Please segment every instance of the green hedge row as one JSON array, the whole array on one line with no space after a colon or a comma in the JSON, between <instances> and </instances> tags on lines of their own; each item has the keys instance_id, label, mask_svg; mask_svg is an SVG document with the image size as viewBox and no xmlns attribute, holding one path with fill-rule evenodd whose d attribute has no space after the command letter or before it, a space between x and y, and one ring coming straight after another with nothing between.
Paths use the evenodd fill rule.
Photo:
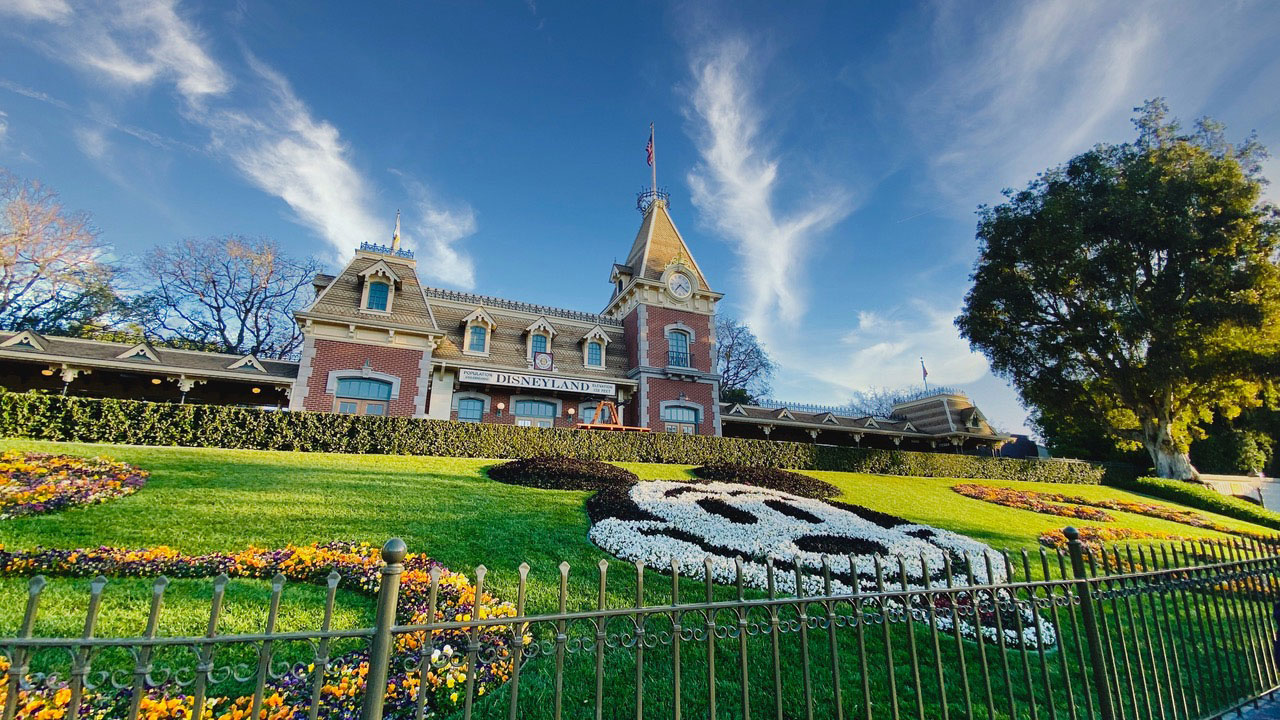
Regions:
<instances>
[{"instance_id":1,"label":"green hedge row","mask_svg":"<svg viewBox=\"0 0 1280 720\"><path fill-rule=\"evenodd\" d=\"M800 469L847 471L895 475L993 479L1096 484L1118 469L1083 462L1014 460L947 454L821 446L808 444L657 433L652 434L520 428L514 426L320 413L282 412L229 406L189 405L113 399L86 399L35 393L0 393L0 435L49 440L149 445L500 458L554 454L593 460L690 464L733 463Z\"/></svg>"},{"instance_id":2,"label":"green hedge row","mask_svg":"<svg viewBox=\"0 0 1280 720\"><path fill-rule=\"evenodd\" d=\"M1263 508L1247 501L1225 495L1209 487L1185 481L1147 477L1128 479L1108 477L1105 484L1140 493L1241 520L1280 530L1280 514Z\"/></svg>"}]
</instances>

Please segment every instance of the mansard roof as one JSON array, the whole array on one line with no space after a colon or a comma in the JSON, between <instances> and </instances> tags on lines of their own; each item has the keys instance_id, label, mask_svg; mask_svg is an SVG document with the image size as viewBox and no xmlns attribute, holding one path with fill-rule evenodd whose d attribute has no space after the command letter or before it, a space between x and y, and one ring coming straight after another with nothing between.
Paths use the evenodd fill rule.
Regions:
<instances>
[{"instance_id":1,"label":"mansard roof","mask_svg":"<svg viewBox=\"0 0 1280 720\"><path fill-rule=\"evenodd\" d=\"M491 367L521 372L529 371L531 367L527 343L528 329L539 317L552 316L558 331L551 339L548 350L553 354L557 372L583 377L596 377L609 382L625 381L628 361L622 326L615 321L584 313L573 313L557 316L552 308L528 305L467 294L449 292L447 300L444 292L429 289L427 293L443 336L433 352L432 359L457 366ZM482 307L495 324L490 336L488 357L462 353L466 320L478 307ZM594 332L602 334L607 341L605 345L605 364L603 368L583 367L583 337Z\"/></svg>"},{"instance_id":2,"label":"mansard roof","mask_svg":"<svg viewBox=\"0 0 1280 720\"><path fill-rule=\"evenodd\" d=\"M710 290L710 286L672 220L666 207L666 202L660 200L652 203L646 213L625 263L636 276L651 280L659 280L667 267L675 259L682 258L694 275L703 290Z\"/></svg>"},{"instance_id":3,"label":"mansard roof","mask_svg":"<svg viewBox=\"0 0 1280 720\"><path fill-rule=\"evenodd\" d=\"M342 271L327 282L309 307L298 313L298 317L353 323L366 322L381 326L389 325L403 329L435 333L438 329L412 264L396 257L359 251ZM361 310L363 275L379 266L385 266L399 281L391 305L391 312L372 314ZM317 286L328 277L318 275L315 282Z\"/></svg>"}]
</instances>

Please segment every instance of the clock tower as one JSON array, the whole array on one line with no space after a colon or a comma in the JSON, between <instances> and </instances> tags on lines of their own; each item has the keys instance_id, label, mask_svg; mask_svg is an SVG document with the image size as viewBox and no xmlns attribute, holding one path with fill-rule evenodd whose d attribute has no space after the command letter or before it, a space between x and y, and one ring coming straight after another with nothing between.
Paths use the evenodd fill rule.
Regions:
<instances>
[{"instance_id":1,"label":"clock tower","mask_svg":"<svg viewBox=\"0 0 1280 720\"><path fill-rule=\"evenodd\" d=\"M667 192L651 189L640 194L637 207L643 215L642 224L624 264L614 264L610 278L614 293L603 313L622 322L628 351L628 376L637 381L636 391L625 410L625 422L663 432L710 435L720 435L719 382L715 359L715 306L722 295L712 290L670 217Z\"/></svg>"}]
</instances>

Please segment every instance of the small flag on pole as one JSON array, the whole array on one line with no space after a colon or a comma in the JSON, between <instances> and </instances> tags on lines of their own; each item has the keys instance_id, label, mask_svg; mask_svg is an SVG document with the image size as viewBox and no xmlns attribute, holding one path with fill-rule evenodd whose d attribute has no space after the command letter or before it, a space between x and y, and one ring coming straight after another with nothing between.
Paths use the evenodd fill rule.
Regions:
<instances>
[{"instance_id":1,"label":"small flag on pole","mask_svg":"<svg viewBox=\"0 0 1280 720\"><path fill-rule=\"evenodd\" d=\"M927 382L928 372L924 360L921 356L920 361L922 372L922 379L927 388Z\"/></svg>"},{"instance_id":2,"label":"small flag on pole","mask_svg":"<svg viewBox=\"0 0 1280 720\"><path fill-rule=\"evenodd\" d=\"M654 127L651 123L651 133L646 146L647 165L653 167L655 163L654 152Z\"/></svg>"},{"instance_id":3,"label":"small flag on pole","mask_svg":"<svg viewBox=\"0 0 1280 720\"><path fill-rule=\"evenodd\" d=\"M392 240L392 246L393 250L398 250L400 242L400 211L397 210L395 229L394 230Z\"/></svg>"}]
</instances>

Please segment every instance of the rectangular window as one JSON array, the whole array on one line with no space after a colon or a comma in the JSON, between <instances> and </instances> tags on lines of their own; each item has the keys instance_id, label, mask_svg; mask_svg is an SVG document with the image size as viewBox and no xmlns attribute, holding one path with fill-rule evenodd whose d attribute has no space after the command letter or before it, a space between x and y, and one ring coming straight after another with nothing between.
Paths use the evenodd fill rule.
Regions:
<instances>
[{"instance_id":1,"label":"rectangular window","mask_svg":"<svg viewBox=\"0 0 1280 720\"><path fill-rule=\"evenodd\" d=\"M344 414L356 414L357 410L357 403L352 401L340 401L338 408L338 412Z\"/></svg>"},{"instance_id":2,"label":"rectangular window","mask_svg":"<svg viewBox=\"0 0 1280 720\"><path fill-rule=\"evenodd\" d=\"M486 349L487 328L480 326L472 326L470 329L469 350L472 352L478 352L483 353Z\"/></svg>"},{"instance_id":3,"label":"rectangular window","mask_svg":"<svg viewBox=\"0 0 1280 720\"><path fill-rule=\"evenodd\" d=\"M459 400L458 409L458 420L465 422L480 422L483 416L484 404L483 400L475 398L463 398Z\"/></svg>"},{"instance_id":4,"label":"rectangular window","mask_svg":"<svg viewBox=\"0 0 1280 720\"><path fill-rule=\"evenodd\" d=\"M389 292L389 285L384 282L371 282L368 287L368 300L367 305L368 309L380 311L387 311Z\"/></svg>"},{"instance_id":5,"label":"rectangular window","mask_svg":"<svg viewBox=\"0 0 1280 720\"><path fill-rule=\"evenodd\" d=\"M602 351L601 343L597 342L589 342L587 346L587 364L595 367L603 366Z\"/></svg>"},{"instance_id":6,"label":"rectangular window","mask_svg":"<svg viewBox=\"0 0 1280 720\"><path fill-rule=\"evenodd\" d=\"M531 345L532 353L543 353L547 352L547 336L539 334L534 334L531 339Z\"/></svg>"}]
</instances>

